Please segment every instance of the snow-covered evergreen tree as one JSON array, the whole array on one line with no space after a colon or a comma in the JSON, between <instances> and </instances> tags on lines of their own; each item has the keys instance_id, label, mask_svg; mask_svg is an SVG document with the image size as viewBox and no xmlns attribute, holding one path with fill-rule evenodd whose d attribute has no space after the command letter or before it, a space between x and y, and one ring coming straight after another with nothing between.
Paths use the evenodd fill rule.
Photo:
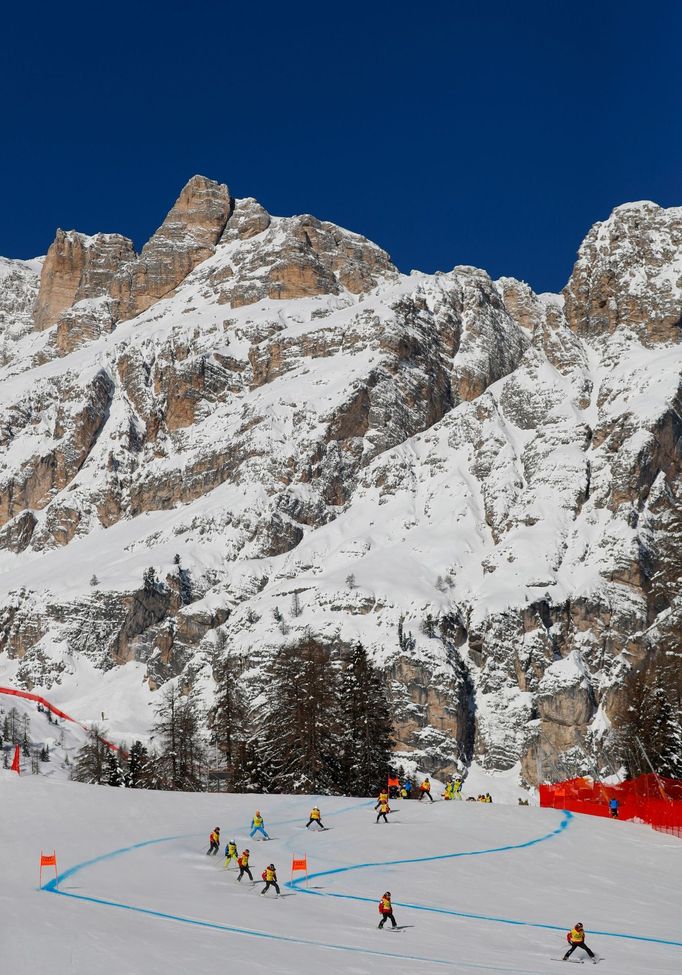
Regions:
<instances>
[{"instance_id":1,"label":"snow-covered evergreen tree","mask_svg":"<svg viewBox=\"0 0 682 975\"><path fill-rule=\"evenodd\" d=\"M307 634L300 642L282 647L267 666L267 693L260 706L256 732L258 768L253 769L254 775L260 777L266 790L276 792L316 793L333 792L338 790L338 765L341 732L337 683L339 664L328 647Z\"/></svg>"},{"instance_id":2,"label":"snow-covered evergreen tree","mask_svg":"<svg viewBox=\"0 0 682 975\"><path fill-rule=\"evenodd\" d=\"M149 755L147 748L137 739L130 749L127 768L125 776L125 783L128 788L150 788L152 785L152 767L153 763Z\"/></svg>"},{"instance_id":3,"label":"snow-covered evergreen tree","mask_svg":"<svg viewBox=\"0 0 682 975\"><path fill-rule=\"evenodd\" d=\"M120 763L119 756L112 750L110 749L105 761L105 778L106 784L116 787L120 787L125 785L125 775Z\"/></svg>"},{"instance_id":4,"label":"snow-covered evergreen tree","mask_svg":"<svg viewBox=\"0 0 682 975\"><path fill-rule=\"evenodd\" d=\"M205 785L204 767L205 763L204 748L200 730L200 716L195 691L183 696L174 683L170 683L165 690L157 711L157 720L154 730L159 752L155 765L156 784L163 789L183 791L202 791Z\"/></svg>"},{"instance_id":5,"label":"snow-covered evergreen tree","mask_svg":"<svg viewBox=\"0 0 682 975\"><path fill-rule=\"evenodd\" d=\"M106 732L93 725L88 732L88 738L85 745L78 752L72 769L71 778L75 781L91 784L104 784L106 780L106 774L107 762L110 750L101 738L106 737Z\"/></svg>"},{"instance_id":6,"label":"snow-covered evergreen tree","mask_svg":"<svg viewBox=\"0 0 682 975\"><path fill-rule=\"evenodd\" d=\"M227 780L228 790L234 789L236 780L244 774L247 759L246 748L248 737L247 731L248 707L244 690L241 681L244 664L241 659L230 658L219 663L214 667L217 683L215 704L209 713L209 722L211 729L210 742L217 748L229 776Z\"/></svg>"},{"instance_id":7,"label":"snow-covered evergreen tree","mask_svg":"<svg viewBox=\"0 0 682 975\"><path fill-rule=\"evenodd\" d=\"M393 728L385 681L382 674L372 665L362 644L358 643L353 647L340 678L339 684L342 727L342 744L340 758L343 791L352 795L373 795L378 787L384 783L391 764L393 741Z\"/></svg>"}]
</instances>

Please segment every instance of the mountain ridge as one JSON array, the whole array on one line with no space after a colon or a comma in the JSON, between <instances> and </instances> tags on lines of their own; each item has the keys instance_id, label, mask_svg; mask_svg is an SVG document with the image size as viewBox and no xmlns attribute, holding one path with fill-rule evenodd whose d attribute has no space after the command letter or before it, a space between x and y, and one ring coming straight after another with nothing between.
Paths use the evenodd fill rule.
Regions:
<instances>
[{"instance_id":1,"label":"mountain ridge","mask_svg":"<svg viewBox=\"0 0 682 975\"><path fill-rule=\"evenodd\" d=\"M563 295L535 295L527 284L465 266L432 275L398 273L385 252L362 237L310 216L273 218L254 199L234 200L226 185L193 176L157 233L137 255L123 236L58 233L37 278L35 261L0 264L0 669L23 686L77 686L84 668L120 669L136 709L146 708L153 689L175 675L197 684L210 702L215 655L249 656L254 643L263 657L309 629L325 642L363 640L390 680L400 749L437 772L473 758L498 769L520 764L527 782L605 764L612 724L620 719L631 673L667 660L679 636L677 523L680 485L680 323L682 319L682 208L663 209L646 201L620 207L588 232ZM245 675L255 702L263 689L257 662ZM154 564L162 584L146 593L141 574ZM296 590L299 614L286 609ZM192 587L182 583L175 553Z\"/></svg>"}]
</instances>

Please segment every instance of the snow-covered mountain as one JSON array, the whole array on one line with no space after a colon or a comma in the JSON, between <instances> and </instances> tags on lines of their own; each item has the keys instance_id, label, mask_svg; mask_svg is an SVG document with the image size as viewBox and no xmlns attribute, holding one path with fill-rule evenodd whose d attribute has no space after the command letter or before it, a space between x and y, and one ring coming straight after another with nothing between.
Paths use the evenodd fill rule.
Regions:
<instances>
[{"instance_id":1,"label":"snow-covered mountain","mask_svg":"<svg viewBox=\"0 0 682 975\"><path fill-rule=\"evenodd\" d=\"M211 695L216 652L249 657L253 695L262 692L262 662L279 646L312 631L322 642L349 644L360 639L389 675L401 748L434 772L473 756L488 768L507 769L520 762L527 781L556 777L568 768L591 768L599 738L622 706L629 669L650 667L676 646L682 623L680 533L682 314L682 208L664 210L649 202L621 206L588 233L563 295L536 295L526 284L463 265L443 274L399 273L386 253L364 238L309 216L273 218L255 200L233 200L226 186L195 176L139 256L123 236L59 231L44 261L0 261L0 679L45 690L56 703L79 701L82 718L105 711L117 739L144 724L158 685L179 674ZM149 565L163 584L142 585Z\"/></svg>"}]
</instances>

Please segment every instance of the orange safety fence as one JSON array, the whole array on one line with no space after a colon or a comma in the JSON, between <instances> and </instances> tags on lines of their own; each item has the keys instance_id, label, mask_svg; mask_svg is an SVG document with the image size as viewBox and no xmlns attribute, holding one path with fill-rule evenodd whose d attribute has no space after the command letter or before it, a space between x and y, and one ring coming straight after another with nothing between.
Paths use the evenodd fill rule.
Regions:
<instances>
[{"instance_id":1,"label":"orange safety fence","mask_svg":"<svg viewBox=\"0 0 682 975\"><path fill-rule=\"evenodd\" d=\"M551 785L540 785L540 806L566 809L572 812L604 817L610 817L609 801L615 798L618 802L618 819L644 822L655 828L678 836L682 830L682 780L670 779L649 774L615 785L608 785L583 776Z\"/></svg>"},{"instance_id":2,"label":"orange safety fence","mask_svg":"<svg viewBox=\"0 0 682 975\"><path fill-rule=\"evenodd\" d=\"M15 696L20 698L38 703L57 717L77 725L86 732L90 730L86 725L66 713L46 700L44 697L30 692L2 686L0 686L0 695L4 695ZM119 746L99 736L99 740L113 751L117 751L121 750Z\"/></svg>"}]
</instances>

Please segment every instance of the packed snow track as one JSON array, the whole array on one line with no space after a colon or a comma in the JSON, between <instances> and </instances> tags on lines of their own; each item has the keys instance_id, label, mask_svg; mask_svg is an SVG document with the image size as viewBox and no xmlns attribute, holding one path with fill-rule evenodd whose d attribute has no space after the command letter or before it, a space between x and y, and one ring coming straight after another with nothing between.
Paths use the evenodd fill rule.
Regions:
<instances>
[{"instance_id":1,"label":"packed snow track","mask_svg":"<svg viewBox=\"0 0 682 975\"><path fill-rule=\"evenodd\" d=\"M9 969L22 974L44 965L57 975L99 975L224 972L227 962L242 971L392 973L447 966L453 971L538 975L556 969L551 959L563 954L566 928L582 919L592 948L604 958L601 970L633 975L644 972L677 973L682 965L682 938L678 900L682 844L641 827L533 808L459 803L398 802L388 825L376 825L372 802L359 800L319 798L324 818L333 828L318 834L304 828L312 800L305 797L163 794L11 778L6 773L0 780L3 813L3 861L9 865L1 894L6 935L3 951ZM268 861L276 864L284 897L259 897L262 884L236 884L235 871L223 869L224 857L206 857L208 832L220 824L223 844L230 838L251 849L252 871L257 880ZM57 849L62 881L37 889L37 860L40 849ZM390 889L400 931L377 930L379 896ZM255 808L260 808L273 839L267 843L248 839L248 824ZM289 880L292 854L308 854L310 881Z\"/></svg>"}]
</instances>

